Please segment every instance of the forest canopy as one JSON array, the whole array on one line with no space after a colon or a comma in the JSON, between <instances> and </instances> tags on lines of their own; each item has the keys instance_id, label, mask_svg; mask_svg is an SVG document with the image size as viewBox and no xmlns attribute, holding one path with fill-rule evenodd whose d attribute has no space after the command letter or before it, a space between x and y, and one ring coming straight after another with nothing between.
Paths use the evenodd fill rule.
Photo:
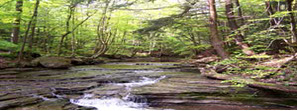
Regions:
<instances>
[{"instance_id":1,"label":"forest canopy","mask_svg":"<svg viewBox=\"0 0 297 111\"><path fill-rule=\"evenodd\" d=\"M118 55L130 57L139 56L165 56L188 57L194 57L206 51L217 54L223 58L228 58L234 56L250 56L260 54L289 54L295 52L296 34L295 12L296 6L296 1L292 0L186 0L0 0L0 43L1 56L9 56L20 60L25 59L30 59L31 54L39 54L43 56L83 56L96 58L106 55Z\"/></svg>"}]
</instances>

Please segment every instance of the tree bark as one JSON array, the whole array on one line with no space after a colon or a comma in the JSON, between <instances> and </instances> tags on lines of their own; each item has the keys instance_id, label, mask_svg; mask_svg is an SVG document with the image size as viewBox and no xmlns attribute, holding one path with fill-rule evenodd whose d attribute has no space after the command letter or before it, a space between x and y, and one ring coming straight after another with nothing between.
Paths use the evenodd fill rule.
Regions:
<instances>
[{"instance_id":1,"label":"tree bark","mask_svg":"<svg viewBox=\"0 0 297 111\"><path fill-rule=\"evenodd\" d=\"M108 51L109 47L108 47L111 43L115 37L115 36L113 36L113 34L112 30L108 30L110 22L112 10L111 9L109 13L110 15L108 17L107 13L108 15L108 8L113 5L114 5L114 3L110 4L112 2L108 0L105 1L105 6L102 13L101 17L97 26L97 41L94 51L94 56L93 54L92 58L97 58L102 55L106 53ZM116 35L117 31L118 30L116 30L114 35L115 35Z\"/></svg>"},{"instance_id":2,"label":"tree bark","mask_svg":"<svg viewBox=\"0 0 297 111\"><path fill-rule=\"evenodd\" d=\"M225 6L226 10L226 13L227 17L229 26L233 33L235 33L235 38L234 38L237 45L242 49L243 53L245 53L245 54L250 56L255 54L251 49L250 51L248 44L244 43L243 42L243 35L238 31L239 27L236 22L235 17L233 11L233 4L231 0L225 0L226 4Z\"/></svg>"},{"instance_id":3,"label":"tree bark","mask_svg":"<svg viewBox=\"0 0 297 111\"><path fill-rule=\"evenodd\" d=\"M23 0L17 0L16 7L16 9L17 13L18 13L16 18L13 24L14 28L13 26L12 35L11 41L16 44L18 43L20 30L21 16L23 11L22 8L23 4Z\"/></svg>"},{"instance_id":4,"label":"tree bark","mask_svg":"<svg viewBox=\"0 0 297 111\"><path fill-rule=\"evenodd\" d=\"M32 23L35 18L36 17L39 6L40 0L36 0L36 2L33 14L30 21L29 21L26 32L25 33L25 34L22 46L18 56L18 64L23 58L23 54L25 47L27 38L28 38L29 33Z\"/></svg>"},{"instance_id":5,"label":"tree bark","mask_svg":"<svg viewBox=\"0 0 297 111\"><path fill-rule=\"evenodd\" d=\"M58 50L58 55L60 56L62 52L62 48L64 41L64 40L68 35L69 34L73 33L72 32L71 33L69 29L70 27L70 23L72 16L74 12L74 10L76 6L69 6L69 13L68 17L66 21L66 33L62 35L59 45Z\"/></svg>"},{"instance_id":6,"label":"tree bark","mask_svg":"<svg viewBox=\"0 0 297 111\"><path fill-rule=\"evenodd\" d=\"M286 9L289 11L290 19L291 28L292 38L292 43L296 43L297 41L297 36L296 27L296 23L294 15L295 14L291 11L293 11L292 6L292 4L294 0L286 0L287 2L288 7L287 5L288 8Z\"/></svg>"},{"instance_id":7,"label":"tree bark","mask_svg":"<svg viewBox=\"0 0 297 111\"><path fill-rule=\"evenodd\" d=\"M94 15L98 12L96 10L94 13L90 15L88 13L87 16L84 20L81 21L76 25L72 27L75 27L71 29L73 30L69 30L70 19L71 19L73 12L69 12L72 13L68 16L66 24L66 31L61 37L61 38L58 49L58 55L60 56L62 52L62 49L61 51L64 41L65 37L66 37L70 34L74 32L77 28L83 24L88 20Z\"/></svg>"},{"instance_id":8,"label":"tree bark","mask_svg":"<svg viewBox=\"0 0 297 111\"><path fill-rule=\"evenodd\" d=\"M235 0L235 3L238 9L238 13L240 26L244 24L244 20L242 11L241 6L239 0Z\"/></svg>"},{"instance_id":9,"label":"tree bark","mask_svg":"<svg viewBox=\"0 0 297 111\"><path fill-rule=\"evenodd\" d=\"M215 4L215 0L208 0L209 4L209 8L210 16L209 21L210 19L210 40L212 45L218 54L222 59L225 59L229 58L229 57L228 53L224 50L224 46L223 42L219 37L219 33L217 27L217 14Z\"/></svg>"},{"instance_id":10,"label":"tree bark","mask_svg":"<svg viewBox=\"0 0 297 111\"><path fill-rule=\"evenodd\" d=\"M265 3L266 7L266 11L269 17L270 16L274 14L274 13L273 9L270 3L270 1L266 1ZM270 26L272 26L276 25L273 19L274 18L270 18Z\"/></svg>"},{"instance_id":11,"label":"tree bark","mask_svg":"<svg viewBox=\"0 0 297 111\"><path fill-rule=\"evenodd\" d=\"M71 39L71 49L72 51L71 50L72 54L71 52L71 57L75 57L75 34L73 31ZM75 14L73 14L72 21L72 26L76 25L75 24ZM74 9L74 11L75 11L75 10Z\"/></svg>"},{"instance_id":12,"label":"tree bark","mask_svg":"<svg viewBox=\"0 0 297 111\"><path fill-rule=\"evenodd\" d=\"M28 51L29 55L32 51L33 45L33 41L35 34L35 30L37 22L38 12L38 8L40 3L39 2L41 1L39 1L35 4L38 5L36 9L35 8L33 15L34 13L33 17L34 15L34 18L32 22L31 34L29 40L29 53Z\"/></svg>"}]
</instances>

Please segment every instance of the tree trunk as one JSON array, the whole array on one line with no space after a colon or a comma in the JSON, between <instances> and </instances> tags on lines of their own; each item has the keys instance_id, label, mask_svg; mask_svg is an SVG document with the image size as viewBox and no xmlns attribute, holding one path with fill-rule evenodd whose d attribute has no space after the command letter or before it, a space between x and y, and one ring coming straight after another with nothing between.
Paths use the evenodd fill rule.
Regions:
<instances>
[{"instance_id":1,"label":"tree trunk","mask_svg":"<svg viewBox=\"0 0 297 111\"><path fill-rule=\"evenodd\" d=\"M242 11L241 6L239 0L235 0L235 3L238 10L239 22L239 23L241 27L244 23L244 20Z\"/></svg>"},{"instance_id":2,"label":"tree trunk","mask_svg":"<svg viewBox=\"0 0 297 111\"><path fill-rule=\"evenodd\" d=\"M11 41L16 44L18 43L20 30L21 17L23 9L22 11L23 1L24 0L17 0L16 6L16 10L18 14L13 24L14 28L13 26L12 34L12 38Z\"/></svg>"},{"instance_id":3,"label":"tree trunk","mask_svg":"<svg viewBox=\"0 0 297 111\"><path fill-rule=\"evenodd\" d=\"M60 41L58 49L58 55L61 55L62 51L61 48L62 50L62 46L64 42L65 37L66 37L70 34L74 32L77 28L83 24L88 20L94 15L98 12L96 11L92 14L88 15L90 14L88 13L86 18L78 23L78 24L72 27L75 27L71 29L73 30L69 30L69 25L71 17L72 17L73 11L69 12L72 13L68 16L66 24L66 33L63 34Z\"/></svg>"},{"instance_id":4,"label":"tree trunk","mask_svg":"<svg viewBox=\"0 0 297 111\"><path fill-rule=\"evenodd\" d=\"M217 14L215 4L215 0L208 0L209 2L210 17L209 21L210 19L210 40L212 45L218 54L222 59L227 59L229 57L227 53L224 49L224 45L222 40L219 37L217 26Z\"/></svg>"},{"instance_id":5,"label":"tree trunk","mask_svg":"<svg viewBox=\"0 0 297 111\"><path fill-rule=\"evenodd\" d=\"M64 40L68 35L69 34L73 33L72 32L71 33L69 29L70 27L70 21L72 17L75 6L70 6L69 9L69 13L66 23L66 33L62 35L59 45L58 50L58 55L60 56L62 52L62 48L64 41Z\"/></svg>"},{"instance_id":6,"label":"tree trunk","mask_svg":"<svg viewBox=\"0 0 297 111\"><path fill-rule=\"evenodd\" d=\"M266 11L268 15L269 16L273 15L275 13L271 4L270 1L266 1L265 3L266 7ZM269 20L270 24L270 26L275 26L276 24L276 22L274 18L270 18L270 22Z\"/></svg>"},{"instance_id":7,"label":"tree trunk","mask_svg":"<svg viewBox=\"0 0 297 111\"><path fill-rule=\"evenodd\" d=\"M31 34L29 40L29 48L28 46L29 49L29 53L28 51L29 55L32 51L33 45L33 41L35 34L35 30L37 22L38 12L38 6L37 7L36 9L35 9L33 14L35 15L33 15L34 17L34 18L32 22ZM36 2L36 5L40 5L39 4L39 0L37 4Z\"/></svg>"},{"instance_id":8,"label":"tree trunk","mask_svg":"<svg viewBox=\"0 0 297 111\"><path fill-rule=\"evenodd\" d=\"M190 29L191 32L188 32L190 37L190 40L194 46L197 46L201 44L199 43L198 43L195 37L197 36L198 37L200 36L198 35L195 36L194 32ZM197 49L193 49L194 54L197 55L199 54L199 50Z\"/></svg>"},{"instance_id":9,"label":"tree trunk","mask_svg":"<svg viewBox=\"0 0 297 111\"><path fill-rule=\"evenodd\" d=\"M232 0L225 0L226 4L226 13L228 21L229 26L233 33L234 32L236 34L235 37L235 41L238 46L242 49L243 53L246 53L244 54L251 56L249 55L254 55L254 53L251 49L250 51L248 44L243 43L243 35L241 35L239 31L237 31L239 27L236 22L235 17L233 11L233 5L231 1Z\"/></svg>"},{"instance_id":10,"label":"tree trunk","mask_svg":"<svg viewBox=\"0 0 297 111\"><path fill-rule=\"evenodd\" d=\"M94 54L92 57L93 58L97 58L102 55L106 53L108 50L108 45L110 45L114 38L112 35L112 30L108 30L111 17L112 10L110 10L110 16L108 17L107 15L109 6L110 6L111 1L107 0L106 2L105 0L105 6L102 13L101 17L97 26L97 39L98 39L95 47ZM117 33L115 30L115 34ZM113 5L112 3L111 5Z\"/></svg>"},{"instance_id":11,"label":"tree trunk","mask_svg":"<svg viewBox=\"0 0 297 111\"><path fill-rule=\"evenodd\" d=\"M289 11L290 19L291 28L292 38L292 43L296 43L297 41L297 36L296 27L296 23L294 15L295 14L291 11L293 11L292 6L292 4L294 0L286 0L288 5L287 11L288 10Z\"/></svg>"},{"instance_id":12,"label":"tree trunk","mask_svg":"<svg viewBox=\"0 0 297 111\"><path fill-rule=\"evenodd\" d=\"M71 42L71 51L72 49L71 53L72 51L71 56L71 57L75 57L75 32L72 33ZM75 16L73 13L72 22L72 26L76 25L75 24ZM74 11L75 11L75 10L74 9ZM74 28L74 27L73 26L73 28Z\"/></svg>"},{"instance_id":13,"label":"tree trunk","mask_svg":"<svg viewBox=\"0 0 297 111\"><path fill-rule=\"evenodd\" d=\"M26 32L25 33L25 34L22 46L18 56L18 64L23 58L23 54L25 47L26 41L28 37L31 26L33 21L36 17L39 6L40 0L36 0L36 2L33 14L30 21L29 21Z\"/></svg>"}]
</instances>

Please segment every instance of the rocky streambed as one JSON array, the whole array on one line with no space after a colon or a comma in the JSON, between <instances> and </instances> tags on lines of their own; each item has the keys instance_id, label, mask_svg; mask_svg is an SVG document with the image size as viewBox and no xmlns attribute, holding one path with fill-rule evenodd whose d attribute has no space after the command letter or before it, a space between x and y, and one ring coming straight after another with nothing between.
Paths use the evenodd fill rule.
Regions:
<instances>
[{"instance_id":1,"label":"rocky streambed","mask_svg":"<svg viewBox=\"0 0 297 111\"><path fill-rule=\"evenodd\" d=\"M36 110L73 110L84 109L113 110L125 110L166 109L186 110L215 109L219 110L224 109L234 110L237 109L297 109L297 98L280 95L246 87L235 87L226 83L222 83L218 80L211 80L200 75L198 70L195 67L185 66L178 63L168 62L117 62L98 65L76 66L66 70L34 69L6 69L0 71L0 109Z\"/></svg>"}]
</instances>

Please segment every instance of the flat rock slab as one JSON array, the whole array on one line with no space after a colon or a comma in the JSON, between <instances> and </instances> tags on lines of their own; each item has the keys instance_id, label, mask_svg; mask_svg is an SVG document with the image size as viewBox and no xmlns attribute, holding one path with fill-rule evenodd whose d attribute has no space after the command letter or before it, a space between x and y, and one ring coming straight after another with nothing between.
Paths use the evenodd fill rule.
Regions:
<instances>
[{"instance_id":1,"label":"flat rock slab","mask_svg":"<svg viewBox=\"0 0 297 111\"><path fill-rule=\"evenodd\" d=\"M38 98L32 98L28 97L30 98L22 98L10 100L5 101L1 102L0 103L0 109L2 110L9 109L13 108L18 107L29 105L35 104L40 102L43 101L42 99Z\"/></svg>"},{"instance_id":2,"label":"flat rock slab","mask_svg":"<svg viewBox=\"0 0 297 111\"><path fill-rule=\"evenodd\" d=\"M20 73L17 71L0 71L0 75L14 75Z\"/></svg>"}]
</instances>

